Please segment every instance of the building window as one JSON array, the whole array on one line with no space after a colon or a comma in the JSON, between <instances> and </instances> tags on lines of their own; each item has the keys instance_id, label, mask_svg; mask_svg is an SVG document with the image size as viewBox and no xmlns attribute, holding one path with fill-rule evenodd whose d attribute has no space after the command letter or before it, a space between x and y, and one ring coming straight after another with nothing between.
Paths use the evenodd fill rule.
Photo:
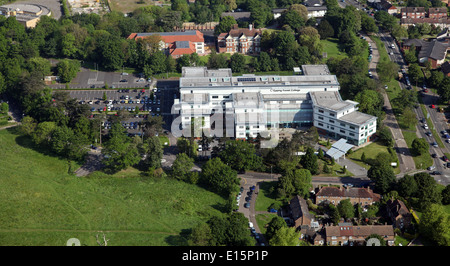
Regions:
<instances>
[{"instance_id":1,"label":"building window","mask_svg":"<svg viewBox=\"0 0 450 266\"><path fill-rule=\"evenodd\" d=\"M341 126L344 127L345 127L345 124L344 123L340 123Z\"/></svg>"},{"instance_id":2,"label":"building window","mask_svg":"<svg viewBox=\"0 0 450 266\"><path fill-rule=\"evenodd\" d=\"M330 124L331 123L334 123L334 120L329 119Z\"/></svg>"},{"instance_id":3,"label":"building window","mask_svg":"<svg viewBox=\"0 0 450 266\"><path fill-rule=\"evenodd\" d=\"M318 120L319 119L323 120L325 118L322 116L318 116Z\"/></svg>"},{"instance_id":4,"label":"building window","mask_svg":"<svg viewBox=\"0 0 450 266\"><path fill-rule=\"evenodd\" d=\"M323 126L323 124L322 123L318 123L319 126Z\"/></svg>"},{"instance_id":5,"label":"building window","mask_svg":"<svg viewBox=\"0 0 450 266\"><path fill-rule=\"evenodd\" d=\"M333 112L332 114L330 111L329 115L333 117L335 116Z\"/></svg>"},{"instance_id":6,"label":"building window","mask_svg":"<svg viewBox=\"0 0 450 266\"><path fill-rule=\"evenodd\" d=\"M212 96L213 99L218 99L218 96Z\"/></svg>"},{"instance_id":7,"label":"building window","mask_svg":"<svg viewBox=\"0 0 450 266\"><path fill-rule=\"evenodd\" d=\"M341 133L345 133L345 131L341 129L340 131Z\"/></svg>"},{"instance_id":8,"label":"building window","mask_svg":"<svg viewBox=\"0 0 450 266\"><path fill-rule=\"evenodd\" d=\"M320 109L317 111L320 113L324 113L324 110Z\"/></svg>"}]
</instances>

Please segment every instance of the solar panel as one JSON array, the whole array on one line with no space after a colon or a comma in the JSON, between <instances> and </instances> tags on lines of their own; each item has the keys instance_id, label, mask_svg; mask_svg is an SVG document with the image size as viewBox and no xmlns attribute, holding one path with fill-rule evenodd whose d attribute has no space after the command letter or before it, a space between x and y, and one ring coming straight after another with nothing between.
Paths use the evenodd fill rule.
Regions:
<instances>
[{"instance_id":1,"label":"solar panel","mask_svg":"<svg viewBox=\"0 0 450 266\"><path fill-rule=\"evenodd\" d=\"M249 82L253 82L251 81L255 82L256 80L256 78L237 78L237 81L240 82L244 81Z\"/></svg>"}]
</instances>

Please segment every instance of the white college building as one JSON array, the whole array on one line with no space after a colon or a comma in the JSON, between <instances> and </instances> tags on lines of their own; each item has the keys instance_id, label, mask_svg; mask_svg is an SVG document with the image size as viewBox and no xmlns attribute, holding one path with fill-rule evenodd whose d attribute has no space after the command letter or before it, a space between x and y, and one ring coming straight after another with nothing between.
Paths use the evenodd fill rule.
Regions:
<instances>
[{"instance_id":1,"label":"white college building","mask_svg":"<svg viewBox=\"0 0 450 266\"><path fill-rule=\"evenodd\" d=\"M266 137L270 130L290 127L294 128L317 127L319 133L336 139L345 138L350 144L359 145L369 141L376 130L376 117L358 112L357 103L349 100L343 101L340 97L339 90L340 86L335 75L330 75L326 65L304 65L302 68L304 75L281 76L273 75L258 76L251 74L245 74L241 76L232 76L231 68L212 70L205 67L183 67L179 83L180 91L180 98L175 100L172 112L177 115L172 128L172 132L178 131L185 136L192 134L196 137L201 137L202 131L209 135L232 137L239 139L253 138L259 135Z\"/></svg>"}]
</instances>

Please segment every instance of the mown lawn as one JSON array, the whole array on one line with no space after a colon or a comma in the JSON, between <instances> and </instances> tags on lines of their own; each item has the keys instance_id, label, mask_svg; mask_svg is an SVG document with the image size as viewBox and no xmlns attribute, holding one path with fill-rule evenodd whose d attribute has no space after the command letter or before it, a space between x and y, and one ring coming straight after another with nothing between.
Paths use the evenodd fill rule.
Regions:
<instances>
[{"instance_id":1,"label":"mown lawn","mask_svg":"<svg viewBox=\"0 0 450 266\"><path fill-rule=\"evenodd\" d=\"M151 179L141 176L137 170L131 168L111 176L101 173L95 173L87 177L78 177L68 174L68 161L35 150L29 138L21 136L14 129L0 130L0 155L2 159L0 166L0 245L65 245L69 238L78 238L82 245L97 245L95 238L98 231L106 232L106 237L110 240L107 245L154 245L158 246L177 245L187 245L182 234L200 222L205 221L213 215L221 215L221 211L225 205L225 199L200 187L170 179Z\"/></svg>"},{"instance_id":2,"label":"mown lawn","mask_svg":"<svg viewBox=\"0 0 450 266\"><path fill-rule=\"evenodd\" d=\"M387 146L383 145L378 142L374 142L370 144L361 148L360 148L348 156L350 159L359 165L367 169L370 169L370 165L365 163L361 161L361 157L364 152L367 161L368 160L375 160L379 153L389 153L388 150ZM397 168L394 168L394 173L398 174L400 170L399 170L398 166Z\"/></svg>"}]
</instances>

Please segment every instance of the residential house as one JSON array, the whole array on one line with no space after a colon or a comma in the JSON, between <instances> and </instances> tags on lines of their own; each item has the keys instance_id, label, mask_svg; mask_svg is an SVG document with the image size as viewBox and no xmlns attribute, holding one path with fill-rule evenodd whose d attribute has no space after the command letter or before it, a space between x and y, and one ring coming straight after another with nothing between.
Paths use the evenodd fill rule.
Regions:
<instances>
[{"instance_id":1,"label":"residential house","mask_svg":"<svg viewBox=\"0 0 450 266\"><path fill-rule=\"evenodd\" d=\"M326 202L331 203L337 206L341 200L349 199L352 205L356 204L360 204L364 207L371 205L375 202L380 201L380 195L372 191L369 187L365 188L343 187L329 187L325 186L320 188L316 195L316 204L321 204L319 203Z\"/></svg>"},{"instance_id":2,"label":"residential house","mask_svg":"<svg viewBox=\"0 0 450 266\"><path fill-rule=\"evenodd\" d=\"M403 7L402 9L401 7L401 12L402 18L425 18L426 13L424 7Z\"/></svg>"},{"instance_id":3,"label":"residential house","mask_svg":"<svg viewBox=\"0 0 450 266\"><path fill-rule=\"evenodd\" d=\"M402 46L402 50L408 50L414 45L415 49L419 52L418 57L419 63L424 64L429 61L433 69L437 68L444 63L447 53L450 48L449 39L446 37L442 37L444 38L435 39L428 41L417 39L411 39L405 40Z\"/></svg>"},{"instance_id":4,"label":"residential house","mask_svg":"<svg viewBox=\"0 0 450 266\"><path fill-rule=\"evenodd\" d=\"M381 10L385 11L392 15L397 14L399 10L398 9L397 7L393 5L389 2L385 0L381 0L375 4L378 9Z\"/></svg>"},{"instance_id":5,"label":"residential house","mask_svg":"<svg viewBox=\"0 0 450 266\"><path fill-rule=\"evenodd\" d=\"M447 18L447 8L445 7L430 7L428 11L428 17L431 18Z\"/></svg>"},{"instance_id":6,"label":"residential house","mask_svg":"<svg viewBox=\"0 0 450 266\"><path fill-rule=\"evenodd\" d=\"M364 245L366 238L373 234L379 235L386 241L388 246L394 246L394 241L395 235L393 227L390 225L359 225L355 226L347 223L343 223L336 226L325 226L325 232L326 242L328 246L349 245L353 246L356 245Z\"/></svg>"},{"instance_id":7,"label":"residential house","mask_svg":"<svg viewBox=\"0 0 450 266\"><path fill-rule=\"evenodd\" d=\"M393 224L394 228L404 229L409 227L413 218L412 214L410 212L406 206L403 201L390 199L386 204L386 208L388 215L391 220Z\"/></svg>"},{"instance_id":8,"label":"residential house","mask_svg":"<svg viewBox=\"0 0 450 266\"><path fill-rule=\"evenodd\" d=\"M260 42L262 33L262 29L254 29L252 24L249 25L249 28L239 28L236 23L229 32L220 34L217 39L218 49L218 53L230 53L253 54L260 54Z\"/></svg>"},{"instance_id":9,"label":"residential house","mask_svg":"<svg viewBox=\"0 0 450 266\"><path fill-rule=\"evenodd\" d=\"M414 26L418 24L429 23L427 24L433 25L436 27L445 28L450 26L450 20L448 17L438 18L428 18L424 17L426 18L401 18L400 22L401 26L408 28L410 26Z\"/></svg>"},{"instance_id":10,"label":"residential house","mask_svg":"<svg viewBox=\"0 0 450 266\"><path fill-rule=\"evenodd\" d=\"M311 224L314 220L313 216L309 213L308 204L307 206L306 200L301 197L297 195L291 200L289 205L290 209L290 213L292 218L294 222L294 227L298 229L304 228L308 228L312 227Z\"/></svg>"},{"instance_id":11,"label":"residential house","mask_svg":"<svg viewBox=\"0 0 450 266\"><path fill-rule=\"evenodd\" d=\"M236 21L243 21L250 22L250 20L251 12L223 12L221 15L221 17L229 16L233 17Z\"/></svg>"},{"instance_id":12,"label":"residential house","mask_svg":"<svg viewBox=\"0 0 450 266\"><path fill-rule=\"evenodd\" d=\"M140 33L133 33L127 38L130 39L138 40L136 39L146 38L150 36L160 36L161 40L160 45L160 49L168 55L170 55L176 59L184 54L189 54L196 53L200 55L205 55L205 43L203 35L204 34L197 30L193 30L191 31L169 32L162 32Z\"/></svg>"}]
</instances>

